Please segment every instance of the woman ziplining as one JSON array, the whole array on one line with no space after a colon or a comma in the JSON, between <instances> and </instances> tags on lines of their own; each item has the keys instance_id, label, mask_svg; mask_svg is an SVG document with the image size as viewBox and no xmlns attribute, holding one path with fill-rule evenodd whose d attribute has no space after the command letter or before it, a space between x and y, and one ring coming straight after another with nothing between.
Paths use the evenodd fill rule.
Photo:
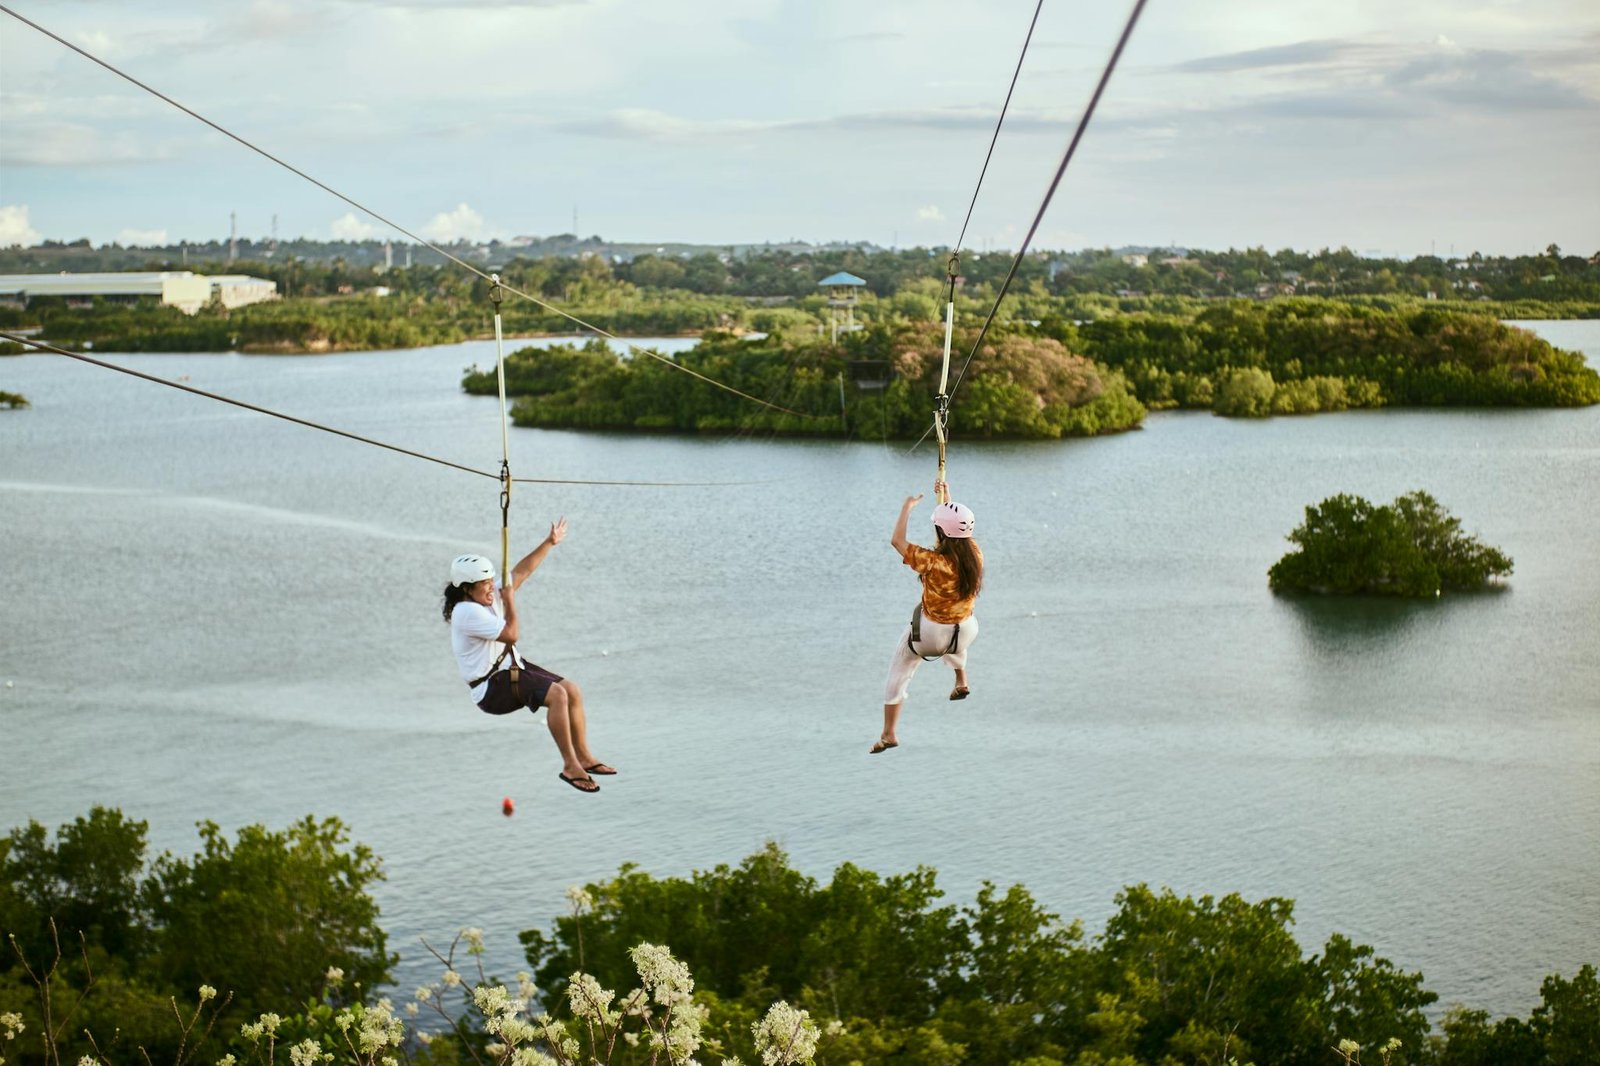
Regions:
<instances>
[{"instance_id":1,"label":"woman ziplining","mask_svg":"<svg viewBox=\"0 0 1600 1066\"><path fill-rule=\"evenodd\" d=\"M959 272L960 237L946 267L949 283L946 311L943 365L931 432L936 433L939 455L935 491L941 502L933 517L940 545L933 552L908 543L905 535L909 515L922 496L908 497L903 504L892 542L904 561L923 577L923 599L895 653L885 694L883 731L869 753L877 754L898 746L896 728L911 676L924 658L943 658L957 674L950 699L964 699L969 693L965 669L967 651L978 630L971 610L982 583L983 557L972 537L974 522L971 510L950 502L945 477L949 402L979 350L1060 184L1148 0L1135 0L1131 12L986 318L952 386L948 386L956 284ZM991 155L1006 113L1004 105L990 147ZM1013 91L1022 63L1021 57L1011 83ZM989 161L987 157L978 182L980 189ZM1024 56L1033 31L1032 23L1023 47Z\"/></svg>"},{"instance_id":2,"label":"woman ziplining","mask_svg":"<svg viewBox=\"0 0 1600 1066\"><path fill-rule=\"evenodd\" d=\"M979 631L973 608L981 588L984 562L982 553L973 537L976 519L968 507L949 501L947 484L941 478L933 486L940 501L932 516L938 547L930 549L908 542L907 529L910 513L924 497L920 494L904 499L891 540L902 561L920 576L922 596L892 656L884 697L882 734L869 751L874 755L898 746L896 729L910 683L921 662L940 659L954 670L954 685L948 699L963 700L970 694L966 669L968 652Z\"/></svg>"},{"instance_id":3,"label":"woman ziplining","mask_svg":"<svg viewBox=\"0 0 1600 1066\"><path fill-rule=\"evenodd\" d=\"M489 714L504 715L525 707L536 713L541 706L548 708L547 725L562 757L560 779L583 793L598 793L599 787L592 775L613 775L617 771L594 756L587 743L587 724L582 694L576 683L526 661L515 648L519 633L515 601L517 590L566 536L567 524L563 516L553 523L547 538L514 566L509 566L509 518L513 481L509 461L509 434L506 402L500 281L496 273L490 293L497 350L497 373L502 437L501 490L501 583L496 589L492 564L481 555L461 555L452 562L442 612L451 629L452 646L461 675L479 708Z\"/></svg>"},{"instance_id":4,"label":"woman ziplining","mask_svg":"<svg viewBox=\"0 0 1600 1066\"><path fill-rule=\"evenodd\" d=\"M444 591L443 615L451 630L451 643L461 674L480 710L501 716L525 708L534 712L547 707L547 726L562 758L561 780L586 794L600 791L592 775L614 775L617 770L597 759L588 745L586 714L581 690L576 683L528 661L515 647L520 634L516 592L566 535L567 521L562 517L552 524L549 535L510 570L509 579L496 588L492 563L480 555L463 555L451 562L450 581Z\"/></svg>"}]
</instances>

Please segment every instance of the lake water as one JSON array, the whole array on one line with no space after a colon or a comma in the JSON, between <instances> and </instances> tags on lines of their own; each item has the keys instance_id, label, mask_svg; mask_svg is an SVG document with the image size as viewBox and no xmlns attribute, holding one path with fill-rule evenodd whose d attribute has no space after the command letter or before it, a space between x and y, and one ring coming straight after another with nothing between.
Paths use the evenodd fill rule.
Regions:
<instances>
[{"instance_id":1,"label":"lake water","mask_svg":"<svg viewBox=\"0 0 1600 1066\"><path fill-rule=\"evenodd\" d=\"M887 659L918 589L887 543L900 499L932 482L934 451L732 434L702 439L512 430L513 472L526 477L753 482L709 487L517 486L513 550L527 551L563 513L572 531L522 595L526 650L586 687L595 750L624 771L592 798L564 786L542 719L483 716L466 699L437 609L450 558L468 549L498 555L497 484L53 356L0 358L0 387L28 395L35 406L0 419L0 766L0 829L36 819L53 828L101 803L150 821L153 845L193 853L196 820L281 826L308 813L339 816L386 860L379 895L404 989L434 973L417 941L480 925L502 975L522 966L514 935L564 912L563 889L635 862L661 876L738 861L771 838L819 879L847 860L886 873L931 864L953 901L970 902L982 881L1022 882L1050 909L1100 930L1121 886L1143 881L1189 893L1292 896L1305 949L1339 930L1426 979L1445 1002L1525 1014L1544 975L1600 959L1600 410L1382 411L1254 421L1162 413L1139 432L1095 440L984 445L960 439L958 398L949 478L976 513L989 568L968 701L947 703L948 675L929 663L913 684L896 751L870 758ZM485 469L499 466L497 404L459 392L462 367L492 361L492 342L398 352L301 357L112 355L118 363ZM1422 487L1517 564L1506 591L1423 603L1287 601L1269 594L1264 576L1308 505L1339 491L1383 501ZM1600 322L1532 324L1541 333L1600 360ZM927 541L925 502L912 526Z\"/></svg>"}]
</instances>

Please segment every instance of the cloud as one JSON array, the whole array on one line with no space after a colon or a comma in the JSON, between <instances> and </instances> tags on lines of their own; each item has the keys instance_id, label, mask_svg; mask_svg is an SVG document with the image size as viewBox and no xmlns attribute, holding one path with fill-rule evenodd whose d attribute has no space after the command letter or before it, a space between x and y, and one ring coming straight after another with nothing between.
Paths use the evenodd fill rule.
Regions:
<instances>
[{"instance_id":1,"label":"cloud","mask_svg":"<svg viewBox=\"0 0 1600 1066\"><path fill-rule=\"evenodd\" d=\"M869 31L842 35L832 38L836 43L855 42L862 42L873 43L887 41L903 40L907 38L907 34L895 31Z\"/></svg>"},{"instance_id":2,"label":"cloud","mask_svg":"<svg viewBox=\"0 0 1600 1066\"><path fill-rule=\"evenodd\" d=\"M945 220L945 216L938 206L934 205L928 205L917 209L917 218L922 221L941 222Z\"/></svg>"},{"instance_id":3,"label":"cloud","mask_svg":"<svg viewBox=\"0 0 1600 1066\"><path fill-rule=\"evenodd\" d=\"M736 119L706 120L690 119L649 108L623 108L612 111L596 120L572 121L558 124L558 129L582 135L629 140L688 141L711 137L743 135L782 128L791 124L786 121L774 122Z\"/></svg>"},{"instance_id":4,"label":"cloud","mask_svg":"<svg viewBox=\"0 0 1600 1066\"><path fill-rule=\"evenodd\" d=\"M32 228L29 219L29 207L25 205L0 205L0 247L29 246L36 244L41 240L41 234Z\"/></svg>"},{"instance_id":5,"label":"cloud","mask_svg":"<svg viewBox=\"0 0 1600 1066\"><path fill-rule=\"evenodd\" d=\"M354 212L348 212L341 217L334 220L330 225L331 237L336 240L355 241L369 240L380 236L383 232L382 227L359 218ZM442 214L435 218L434 222L437 223L450 217Z\"/></svg>"},{"instance_id":6,"label":"cloud","mask_svg":"<svg viewBox=\"0 0 1600 1066\"><path fill-rule=\"evenodd\" d=\"M611 139L686 142L772 133L866 131L882 133L927 131L992 131L998 111L986 108L952 108L848 113L812 119L694 119L645 108L617 109L596 120L558 122L555 127L564 132ZM1007 114L1005 129L1011 132L1062 131L1077 121L1077 115L1030 112L1014 109Z\"/></svg>"},{"instance_id":7,"label":"cloud","mask_svg":"<svg viewBox=\"0 0 1600 1066\"><path fill-rule=\"evenodd\" d=\"M431 240L444 242L462 240L479 240L487 233L483 217L465 203L460 203L454 210L437 214L420 232Z\"/></svg>"},{"instance_id":8,"label":"cloud","mask_svg":"<svg viewBox=\"0 0 1600 1066\"><path fill-rule=\"evenodd\" d=\"M1463 53L1450 51L1417 58L1388 73L1384 80L1385 86L1408 95L1421 95L1437 101L1480 109L1507 111L1564 110L1590 108L1597 102L1593 96L1571 85L1536 73L1528 59L1505 51L1481 50Z\"/></svg>"},{"instance_id":9,"label":"cloud","mask_svg":"<svg viewBox=\"0 0 1600 1066\"><path fill-rule=\"evenodd\" d=\"M166 148L151 148L130 131L109 132L77 123L39 121L13 122L5 140L4 163L24 167L43 166L73 167L80 166L95 166L164 160L171 156Z\"/></svg>"},{"instance_id":10,"label":"cloud","mask_svg":"<svg viewBox=\"0 0 1600 1066\"><path fill-rule=\"evenodd\" d=\"M1361 48L1356 42L1329 39L1305 41L1204 57L1178 64L1172 69L1189 73L1218 73L1288 66L1320 65L1345 57Z\"/></svg>"},{"instance_id":11,"label":"cloud","mask_svg":"<svg viewBox=\"0 0 1600 1066\"><path fill-rule=\"evenodd\" d=\"M164 229L145 230L126 228L119 232L116 242L126 247L163 247L169 244L168 230Z\"/></svg>"},{"instance_id":12,"label":"cloud","mask_svg":"<svg viewBox=\"0 0 1600 1066\"><path fill-rule=\"evenodd\" d=\"M421 9L480 9L484 10L561 7L587 4L590 0L343 0L353 6L365 6L392 9L398 8Z\"/></svg>"}]
</instances>

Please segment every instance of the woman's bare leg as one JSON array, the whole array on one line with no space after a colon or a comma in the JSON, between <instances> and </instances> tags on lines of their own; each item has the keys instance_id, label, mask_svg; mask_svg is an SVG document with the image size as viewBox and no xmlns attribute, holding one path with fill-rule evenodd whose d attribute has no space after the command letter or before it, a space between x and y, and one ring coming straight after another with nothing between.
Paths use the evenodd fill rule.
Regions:
<instances>
[{"instance_id":1,"label":"woman's bare leg","mask_svg":"<svg viewBox=\"0 0 1600 1066\"><path fill-rule=\"evenodd\" d=\"M612 769L599 760L588 746L586 730L586 717L582 692L578 685L569 679L563 679L555 684L566 691L569 717L573 748L583 768L598 767L597 773Z\"/></svg>"},{"instance_id":2,"label":"woman's bare leg","mask_svg":"<svg viewBox=\"0 0 1600 1066\"><path fill-rule=\"evenodd\" d=\"M569 778L576 779L586 777L587 773L574 747L569 702L566 689L557 684L552 684L545 698L544 705L547 709L547 724L552 737L561 754L563 762L563 774Z\"/></svg>"}]
</instances>

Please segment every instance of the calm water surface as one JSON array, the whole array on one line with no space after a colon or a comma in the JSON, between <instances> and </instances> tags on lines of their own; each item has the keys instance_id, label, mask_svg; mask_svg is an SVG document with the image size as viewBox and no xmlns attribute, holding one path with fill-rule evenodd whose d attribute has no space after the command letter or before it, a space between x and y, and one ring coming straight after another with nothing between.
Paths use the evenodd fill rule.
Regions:
<instances>
[{"instance_id":1,"label":"calm water surface","mask_svg":"<svg viewBox=\"0 0 1600 1066\"><path fill-rule=\"evenodd\" d=\"M524 551L563 513L572 532L523 595L527 650L586 687L596 750L625 771L591 799L564 786L542 721L482 716L462 692L437 606L449 558L467 549L498 554L497 484L52 356L0 359L0 386L31 398L32 410L0 414L0 672L0 828L36 818L53 827L101 803L150 821L153 845L193 853L196 820L279 826L308 813L339 816L386 860L379 896L404 988L433 974L416 940L481 925L502 974L521 966L514 935L563 911L563 889L635 862L661 876L737 861L772 838L819 879L847 860L887 873L930 863L954 901L969 901L983 880L1025 883L1045 905L1098 931L1125 884L1296 899L1297 935L1309 951L1339 930L1425 977L1444 1001L1525 1013L1544 975L1600 959L1600 411L1381 411L1244 423L1198 414L1158 414L1140 432L1083 442L953 445L951 483L977 513L989 567L969 701L947 703L948 677L930 663L913 685L897 752L869 758L886 660L918 588L886 543L900 499L932 481L932 451L733 435L696 439L512 430L513 470L525 477L755 482L697 489L518 486L512 533ZM463 366L492 359L492 343L407 351L310 357L114 355L115 362L482 468L499 464L496 404L458 391ZM1308 504L1340 491L1384 501L1422 487L1517 563L1507 591L1420 604L1287 601L1269 594L1264 576ZM1539 332L1600 360L1600 323L1536 323Z\"/></svg>"}]
</instances>

